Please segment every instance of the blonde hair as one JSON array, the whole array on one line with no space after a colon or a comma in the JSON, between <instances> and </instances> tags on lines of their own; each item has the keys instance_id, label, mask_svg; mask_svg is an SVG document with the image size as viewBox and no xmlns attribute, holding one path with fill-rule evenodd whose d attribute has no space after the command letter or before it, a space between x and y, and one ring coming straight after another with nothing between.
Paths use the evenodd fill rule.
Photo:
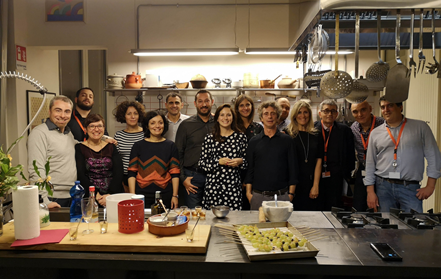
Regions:
<instances>
[{"instance_id":1,"label":"blonde hair","mask_svg":"<svg viewBox=\"0 0 441 279\"><path fill-rule=\"evenodd\" d=\"M309 133L313 134L317 131L314 127L314 125L312 119L312 111L311 107L308 102L303 101L299 100L301 101L296 102L291 110L290 116L289 118L291 121L287 128L289 135L294 138L298 135L299 131L299 126L297 122L296 117L298 114L301 108L305 108L308 110L309 114L309 120L306 126L306 131Z\"/></svg>"}]
</instances>

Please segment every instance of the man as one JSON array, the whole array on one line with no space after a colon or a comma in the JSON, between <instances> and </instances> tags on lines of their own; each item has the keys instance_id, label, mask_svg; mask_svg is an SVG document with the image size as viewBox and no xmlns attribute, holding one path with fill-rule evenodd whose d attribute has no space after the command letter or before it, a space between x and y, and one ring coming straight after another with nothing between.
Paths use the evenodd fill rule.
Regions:
<instances>
[{"instance_id":1,"label":"man","mask_svg":"<svg viewBox=\"0 0 441 279\"><path fill-rule=\"evenodd\" d=\"M166 117L169 123L169 128L164 136L171 141L175 142L176 134L179 127L183 120L184 120L190 117L181 113L181 109L183 108L183 103L181 95L177 92L170 92L166 97L166 102L165 104L167 111Z\"/></svg>"},{"instance_id":2,"label":"man","mask_svg":"<svg viewBox=\"0 0 441 279\"><path fill-rule=\"evenodd\" d=\"M283 97L276 99L277 103L281 108L282 110L279 121L277 127L279 131L282 131L287 128L290 123L290 121L288 117L289 116L290 108L290 103L288 99Z\"/></svg>"},{"instance_id":3,"label":"man","mask_svg":"<svg viewBox=\"0 0 441 279\"><path fill-rule=\"evenodd\" d=\"M352 124L351 129L354 136L354 144L357 156L357 170L355 178L355 183L353 199L353 207L358 211L366 211L367 207L367 196L366 187L363 183L363 178L365 177L366 155L371 131L385 122L383 118L374 116L372 113L372 106L366 101L363 102L358 104L351 104L351 110L352 114L356 121Z\"/></svg>"},{"instance_id":4,"label":"man","mask_svg":"<svg viewBox=\"0 0 441 279\"><path fill-rule=\"evenodd\" d=\"M291 137L285 134L280 132L277 128L278 121L282 110L276 102L272 101L268 101L261 104L258 110L259 116L263 124L264 130L250 140L247 150L246 157L249 167L244 182L246 186L246 194L249 201L251 210L258 210L263 201L274 200L274 195L277 194L279 200L290 201L294 198L295 187L298 181L298 168L294 143Z\"/></svg>"},{"instance_id":5,"label":"man","mask_svg":"<svg viewBox=\"0 0 441 279\"><path fill-rule=\"evenodd\" d=\"M369 207L376 209L379 205L381 211L387 212L392 208L398 208L408 213L412 209L422 213L422 200L429 198L434 193L436 180L441 176L441 155L435 139L428 125L423 121L405 118L402 114L403 107L401 103L390 103L384 96L380 98L380 105L385 123L372 131L367 153L365 185L367 186L367 203ZM427 161L427 172L428 180L425 188L420 188L420 182L423 178L424 170L424 157Z\"/></svg>"},{"instance_id":6,"label":"man","mask_svg":"<svg viewBox=\"0 0 441 279\"><path fill-rule=\"evenodd\" d=\"M76 106L74 112L73 110L72 115L68 125L73 135L76 140L81 142L87 140L87 134L85 129L84 124L85 119L91 111L94 103L94 94L92 89L87 87L79 89L76 93L75 102Z\"/></svg>"},{"instance_id":7,"label":"man","mask_svg":"<svg viewBox=\"0 0 441 279\"><path fill-rule=\"evenodd\" d=\"M75 146L76 142L67 124L71 117L73 106L72 102L67 96L59 95L52 99L49 106L49 117L45 123L39 125L33 129L28 138L27 144L28 148L28 164L29 178L31 182L36 181L38 178L33 166L33 161L36 160L36 164L41 175L45 174L45 165L50 156L50 170L51 182L54 186L53 198L48 199L46 191L42 191L44 201L49 208L60 207L69 207L71 198L69 192L70 188L73 187L77 177L77 172L75 158Z\"/></svg>"},{"instance_id":8,"label":"man","mask_svg":"<svg viewBox=\"0 0 441 279\"><path fill-rule=\"evenodd\" d=\"M355 166L355 157L353 136L350 128L345 125L336 122L338 114L337 107L337 103L331 99L327 99L322 102L319 107L319 116L322 120L315 123L315 127L321 135L320 139L323 139L324 155L322 169L322 174L319 187L319 200L323 211L330 211L333 206L338 207L343 207L343 203L342 198L344 186L344 179L349 180L352 172Z\"/></svg>"},{"instance_id":9,"label":"man","mask_svg":"<svg viewBox=\"0 0 441 279\"><path fill-rule=\"evenodd\" d=\"M188 118L182 122L177 131L176 138L176 143L179 153L179 160L181 164L181 181L187 193L186 201L186 205L191 208L202 205L204 187L206 176L204 172L198 168L198 163L202 150L202 146L205 136L212 131L214 124L213 117L211 113L211 109L214 102L212 95L208 90L199 90L195 96L194 104L197 110L197 114Z\"/></svg>"}]
</instances>

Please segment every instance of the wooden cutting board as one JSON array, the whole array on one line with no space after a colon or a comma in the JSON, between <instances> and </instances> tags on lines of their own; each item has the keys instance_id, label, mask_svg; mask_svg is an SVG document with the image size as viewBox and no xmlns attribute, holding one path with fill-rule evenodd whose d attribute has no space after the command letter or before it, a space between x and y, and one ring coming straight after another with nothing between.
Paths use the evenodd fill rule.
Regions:
<instances>
[{"instance_id":1,"label":"wooden cutting board","mask_svg":"<svg viewBox=\"0 0 441 279\"><path fill-rule=\"evenodd\" d=\"M100 228L98 223L91 223L89 228L94 230L93 234L83 235L82 231L88 228L86 223L80 223L77 240L71 241L68 233L61 242L56 244L48 244L11 248L10 246L15 240L13 223L8 223L3 227L4 231L0 239L0 250L39 250L62 251L82 251L105 252L120 252L161 253L182 253L205 254L207 250L211 226L209 225L198 225L195 230L194 234L195 240L189 244L186 240L185 233L179 235L162 237L154 235L148 232L148 226L146 223L144 231L132 234L128 234L118 233L118 223L108 223L108 230L106 234L99 234ZM50 226L41 229L43 230L58 229L68 229L74 225L74 223L64 222L51 222Z\"/></svg>"}]
</instances>

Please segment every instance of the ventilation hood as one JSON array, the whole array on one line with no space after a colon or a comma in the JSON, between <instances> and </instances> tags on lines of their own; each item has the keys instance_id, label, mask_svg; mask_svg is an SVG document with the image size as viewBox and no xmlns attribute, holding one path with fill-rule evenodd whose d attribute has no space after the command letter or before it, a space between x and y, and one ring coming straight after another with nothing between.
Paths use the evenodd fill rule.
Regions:
<instances>
[{"instance_id":1,"label":"ventilation hood","mask_svg":"<svg viewBox=\"0 0 441 279\"><path fill-rule=\"evenodd\" d=\"M435 44L436 48L441 48L441 1L437 0L402 0L398 1L376 0L311 0L298 3L300 12L297 21L298 28L291 34L292 42L290 51L301 49L302 45L307 45L315 27L320 23L323 29L329 34L330 40L330 49L334 49L335 33L335 11L340 12L340 49L355 49L355 12L360 13L360 49L376 49L377 45L377 16L381 16L381 49L394 49L395 45L395 30L397 9L400 9L401 19L401 49L408 49L410 45L410 27L411 9L415 9L414 48L418 48L419 42L419 29L421 8L423 11L423 21L425 33L423 35L423 48L428 49L432 48L432 37L431 30L425 28L431 28L431 9L440 9L435 11L435 25L436 29L435 40Z\"/></svg>"}]
</instances>

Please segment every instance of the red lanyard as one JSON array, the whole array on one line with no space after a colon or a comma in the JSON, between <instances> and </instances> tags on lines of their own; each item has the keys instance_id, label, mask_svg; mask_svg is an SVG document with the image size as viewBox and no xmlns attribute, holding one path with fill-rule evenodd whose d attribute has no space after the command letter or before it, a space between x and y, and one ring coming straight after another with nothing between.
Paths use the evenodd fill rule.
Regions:
<instances>
[{"instance_id":1,"label":"red lanyard","mask_svg":"<svg viewBox=\"0 0 441 279\"><path fill-rule=\"evenodd\" d=\"M74 111L74 116L81 129L83 130L85 137L84 135L83 141L86 141L86 131L82 124L76 115Z\"/></svg>"},{"instance_id":2,"label":"red lanyard","mask_svg":"<svg viewBox=\"0 0 441 279\"><path fill-rule=\"evenodd\" d=\"M394 160L396 163L397 157L397 150L400 140L402 133L407 121L407 119L405 118L400 130L399 133L397 141L396 141L391 132L389 128L389 127L386 126L386 128L388 132L390 137L395 145L394 152Z\"/></svg>"},{"instance_id":3,"label":"red lanyard","mask_svg":"<svg viewBox=\"0 0 441 279\"><path fill-rule=\"evenodd\" d=\"M364 153L363 158L365 162L366 160L366 153L368 146L370 135L370 134L374 128L375 123L376 119L376 118L377 117L373 116L371 128L369 132L369 133L366 143L363 136L361 132L360 134L361 138L364 149Z\"/></svg>"},{"instance_id":4,"label":"red lanyard","mask_svg":"<svg viewBox=\"0 0 441 279\"><path fill-rule=\"evenodd\" d=\"M326 139L324 127L323 121L321 121L322 127L322 133L325 144L324 147L324 164L326 167L327 157L327 149L329 141L330 136L332 131L333 126L332 125L329 129L329 134L327 139Z\"/></svg>"}]
</instances>

